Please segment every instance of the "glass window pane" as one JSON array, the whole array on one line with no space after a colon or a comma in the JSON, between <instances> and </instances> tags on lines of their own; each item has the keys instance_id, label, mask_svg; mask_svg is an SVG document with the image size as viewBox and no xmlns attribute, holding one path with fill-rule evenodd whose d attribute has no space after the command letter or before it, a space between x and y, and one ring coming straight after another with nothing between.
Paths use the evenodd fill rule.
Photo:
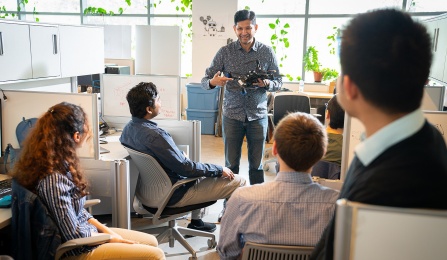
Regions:
<instances>
[{"instance_id":1,"label":"glass window pane","mask_svg":"<svg viewBox=\"0 0 447 260\"><path fill-rule=\"evenodd\" d=\"M447 1L443 0L427 0L421 1L407 0L407 3L406 10L410 12L443 12L447 11Z\"/></svg>"},{"instance_id":2,"label":"glass window pane","mask_svg":"<svg viewBox=\"0 0 447 260\"><path fill-rule=\"evenodd\" d=\"M129 17L117 15L111 16L106 16L108 15L104 16L85 16L84 19L84 24L99 25L147 25L149 20L145 17Z\"/></svg>"},{"instance_id":3,"label":"glass window pane","mask_svg":"<svg viewBox=\"0 0 447 260\"><path fill-rule=\"evenodd\" d=\"M305 10L306 0L292 0L294 1L288 0L238 0L238 10L244 9L248 7L257 14L304 14Z\"/></svg>"},{"instance_id":4,"label":"glass window pane","mask_svg":"<svg viewBox=\"0 0 447 260\"><path fill-rule=\"evenodd\" d=\"M157 17L155 18L151 18L151 25L176 25L181 27L181 37L182 41L181 46L181 76L188 76L192 74L192 29L187 26L190 22L190 18L185 18L179 17L177 18Z\"/></svg>"},{"instance_id":5,"label":"glass window pane","mask_svg":"<svg viewBox=\"0 0 447 260\"><path fill-rule=\"evenodd\" d=\"M62 1L58 0L29 0L24 9L28 12L33 12L34 10L37 12L52 12L73 13L79 13L80 11L80 0L66 0Z\"/></svg>"},{"instance_id":6,"label":"glass window pane","mask_svg":"<svg viewBox=\"0 0 447 260\"><path fill-rule=\"evenodd\" d=\"M17 12L17 1L15 0L2 0L0 3L0 16L1 18L10 19L18 19L17 15L15 13L13 14L7 12Z\"/></svg>"},{"instance_id":7,"label":"glass window pane","mask_svg":"<svg viewBox=\"0 0 447 260\"><path fill-rule=\"evenodd\" d=\"M154 14L181 14L192 15L192 10L179 3L177 3L181 1L177 1L173 2L169 1L152 0L151 3L151 8L152 6L151 13Z\"/></svg>"},{"instance_id":8,"label":"glass window pane","mask_svg":"<svg viewBox=\"0 0 447 260\"><path fill-rule=\"evenodd\" d=\"M141 0L132 0L130 6L123 0L108 1L100 0L87 0L87 6L83 8L85 8L89 7L102 8L108 13L111 11L116 14L120 14L120 8L124 9L123 10L123 14L147 14L148 12L146 7L147 5L147 1Z\"/></svg>"},{"instance_id":9,"label":"glass window pane","mask_svg":"<svg viewBox=\"0 0 447 260\"><path fill-rule=\"evenodd\" d=\"M267 45L276 47L276 57L280 66L279 70L282 75L286 75L289 74L293 81L297 81L295 77L301 76L302 64L302 49L304 25L304 18L280 18L278 26L276 23L277 18L258 18L257 21L258 25L258 29L255 36L257 40ZM285 47L284 41L271 40L273 35L277 35L280 38L286 38L289 43L289 47ZM287 31L287 35L281 36L281 30ZM271 29L269 24L275 24L275 29ZM288 77L284 77L283 81L289 81ZM284 28L287 23L290 28Z\"/></svg>"},{"instance_id":10,"label":"glass window pane","mask_svg":"<svg viewBox=\"0 0 447 260\"><path fill-rule=\"evenodd\" d=\"M337 42L330 41L327 37L336 33L335 27L343 29L343 28L348 22L351 18L310 18L308 25L308 31L307 46L314 46L318 52L319 63L321 63L321 67L326 68L334 69L340 73L340 67ZM313 72L305 72L305 78L306 82L313 82ZM332 46L335 48L333 52L331 53ZM333 45L328 46L331 42Z\"/></svg>"},{"instance_id":11,"label":"glass window pane","mask_svg":"<svg viewBox=\"0 0 447 260\"><path fill-rule=\"evenodd\" d=\"M402 0L378 0L370 1L348 0L311 0L309 4L309 14L355 14L365 12L369 10L381 8L395 8L402 9Z\"/></svg>"},{"instance_id":12,"label":"glass window pane","mask_svg":"<svg viewBox=\"0 0 447 260\"><path fill-rule=\"evenodd\" d=\"M38 18L40 23L64 24L77 25L81 24L80 16L78 15L45 15L37 14L33 16L34 15L27 14L26 16L26 20L29 21L35 21L36 18Z\"/></svg>"}]
</instances>

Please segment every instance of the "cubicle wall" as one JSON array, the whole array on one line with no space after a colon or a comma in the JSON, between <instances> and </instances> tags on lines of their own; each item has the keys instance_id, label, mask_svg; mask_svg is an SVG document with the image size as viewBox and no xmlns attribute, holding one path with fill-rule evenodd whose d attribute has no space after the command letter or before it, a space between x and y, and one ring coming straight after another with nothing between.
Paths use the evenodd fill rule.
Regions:
<instances>
[{"instance_id":1,"label":"cubicle wall","mask_svg":"<svg viewBox=\"0 0 447 260\"><path fill-rule=\"evenodd\" d=\"M423 99L422 100L421 109L424 110L441 111L443 110L444 102L445 90L445 86L425 86L424 91Z\"/></svg>"},{"instance_id":2,"label":"cubicle wall","mask_svg":"<svg viewBox=\"0 0 447 260\"><path fill-rule=\"evenodd\" d=\"M344 137L342 154L341 173L340 179L344 182L345 175L349 165L354 157L354 150L357 145L361 142L361 136L365 129L362 123L358 119L350 117L346 112L345 117L344 131L343 133ZM439 130L447 145L447 112L435 111L423 111L425 118Z\"/></svg>"},{"instance_id":3,"label":"cubicle wall","mask_svg":"<svg viewBox=\"0 0 447 260\"><path fill-rule=\"evenodd\" d=\"M80 158L88 158L99 159L98 117L97 102L97 94L84 94L45 92L23 91L5 90L4 93L7 98L7 102L2 102L2 150L4 150L9 142L14 147L19 147L15 132L17 124L24 118L26 119L36 117L40 117L43 113L47 112L50 107L63 101L79 105L83 108L89 118L89 126L93 133L93 137L79 151Z\"/></svg>"}]
</instances>

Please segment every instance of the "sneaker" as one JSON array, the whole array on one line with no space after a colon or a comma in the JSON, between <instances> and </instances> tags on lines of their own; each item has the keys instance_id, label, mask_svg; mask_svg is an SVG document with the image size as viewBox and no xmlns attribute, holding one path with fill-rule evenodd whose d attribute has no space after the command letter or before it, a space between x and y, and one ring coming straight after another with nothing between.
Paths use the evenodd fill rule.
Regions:
<instances>
[{"instance_id":1,"label":"sneaker","mask_svg":"<svg viewBox=\"0 0 447 260\"><path fill-rule=\"evenodd\" d=\"M204 222L203 221L203 225L198 226L193 224L192 223L188 224L187 228L193 229L201 231L203 231L211 233L215 231L216 229L216 225L212 223Z\"/></svg>"}]
</instances>

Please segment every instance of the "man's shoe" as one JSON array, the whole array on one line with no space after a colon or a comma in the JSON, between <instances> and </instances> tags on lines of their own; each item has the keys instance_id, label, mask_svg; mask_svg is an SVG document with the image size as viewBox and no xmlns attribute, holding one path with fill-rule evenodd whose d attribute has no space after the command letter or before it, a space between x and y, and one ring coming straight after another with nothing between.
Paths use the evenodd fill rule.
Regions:
<instances>
[{"instance_id":1,"label":"man's shoe","mask_svg":"<svg viewBox=\"0 0 447 260\"><path fill-rule=\"evenodd\" d=\"M188 224L187 228L193 229L201 231L203 231L211 233L215 231L216 229L216 225L212 223L205 222L201 222L204 224L202 225L197 225L191 224L193 223Z\"/></svg>"},{"instance_id":2,"label":"man's shoe","mask_svg":"<svg viewBox=\"0 0 447 260\"><path fill-rule=\"evenodd\" d=\"M225 211L225 209L224 207L220 213L219 213L218 217L218 221L220 224L223 215Z\"/></svg>"}]
</instances>

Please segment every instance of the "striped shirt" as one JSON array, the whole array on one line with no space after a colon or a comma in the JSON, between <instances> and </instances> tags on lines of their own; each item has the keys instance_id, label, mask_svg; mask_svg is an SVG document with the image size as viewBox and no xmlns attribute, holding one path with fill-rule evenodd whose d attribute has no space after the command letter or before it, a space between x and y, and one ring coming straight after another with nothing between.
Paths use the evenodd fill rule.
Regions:
<instances>
[{"instance_id":1,"label":"striped shirt","mask_svg":"<svg viewBox=\"0 0 447 260\"><path fill-rule=\"evenodd\" d=\"M247 187L238 188L232 195L227 204L226 210L221 223L221 229L217 249L221 259L238 259L246 240L257 243L288 245L315 246L322 233L335 211L335 203L339 194L339 192L312 182L310 174L297 172L279 172L274 181Z\"/></svg>"},{"instance_id":2,"label":"striped shirt","mask_svg":"<svg viewBox=\"0 0 447 260\"><path fill-rule=\"evenodd\" d=\"M217 52L209 68L206 69L206 76L201 80L202 88L206 89L210 89L209 82L218 71L223 72L225 76L230 77L245 75L250 71L254 71L257 67L257 59L262 70L267 71L272 70L276 71L275 75L277 79L270 81L268 88L254 87L246 89L247 94L243 94L237 80L228 81L225 87L225 92L223 104L223 115L229 118L243 122L247 119L251 121L257 120L266 117L267 113L267 95L266 91L276 91L280 89L282 85L282 80L280 76L277 62L275 54L270 46L265 45L255 40L253 45L249 52L245 51L238 40L223 47Z\"/></svg>"},{"instance_id":3,"label":"striped shirt","mask_svg":"<svg viewBox=\"0 0 447 260\"><path fill-rule=\"evenodd\" d=\"M37 193L41 200L47 207L60 231L63 243L69 240L84 237L90 237L93 232L97 233L98 232L95 226L91 225L88 221L92 216L84 208L86 198L79 195L79 191L71 180L71 172L66 174L54 173L47 176L38 183L37 188ZM77 255L91 250L96 247L83 247L83 248L72 250L70 255Z\"/></svg>"}]
</instances>

